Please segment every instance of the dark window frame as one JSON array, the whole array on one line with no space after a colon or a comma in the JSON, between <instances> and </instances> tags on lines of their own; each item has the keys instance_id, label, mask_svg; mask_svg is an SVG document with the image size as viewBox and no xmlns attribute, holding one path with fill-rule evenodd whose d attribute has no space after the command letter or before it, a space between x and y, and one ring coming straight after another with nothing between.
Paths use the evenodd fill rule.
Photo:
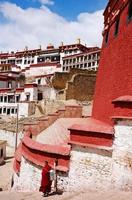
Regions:
<instances>
[{"instance_id":1,"label":"dark window frame","mask_svg":"<svg viewBox=\"0 0 132 200\"><path fill-rule=\"evenodd\" d=\"M119 32L120 22L120 18L117 18L115 23L114 36L116 37L117 36Z\"/></svg>"},{"instance_id":2,"label":"dark window frame","mask_svg":"<svg viewBox=\"0 0 132 200\"><path fill-rule=\"evenodd\" d=\"M2 158L4 155L4 150L2 148L0 151L0 157Z\"/></svg>"},{"instance_id":3,"label":"dark window frame","mask_svg":"<svg viewBox=\"0 0 132 200\"><path fill-rule=\"evenodd\" d=\"M132 19L132 1L129 2L128 10L128 14L127 19L129 23Z\"/></svg>"},{"instance_id":4,"label":"dark window frame","mask_svg":"<svg viewBox=\"0 0 132 200\"><path fill-rule=\"evenodd\" d=\"M108 44L109 40L109 30L108 30L105 35L105 44Z\"/></svg>"}]
</instances>

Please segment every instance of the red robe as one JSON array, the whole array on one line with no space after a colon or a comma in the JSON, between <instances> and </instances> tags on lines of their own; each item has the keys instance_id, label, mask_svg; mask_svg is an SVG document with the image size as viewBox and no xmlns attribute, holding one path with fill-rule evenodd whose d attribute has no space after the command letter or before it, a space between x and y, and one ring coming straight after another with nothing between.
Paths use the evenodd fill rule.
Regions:
<instances>
[{"instance_id":1,"label":"red robe","mask_svg":"<svg viewBox=\"0 0 132 200\"><path fill-rule=\"evenodd\" d=\"M50 174L51 167L48 165L47 165L43 168L42 172L42 176L41 183L40 191L44 193L46 192L50 192L51 191L51 187Z\"/></svg>"}]
</instances>

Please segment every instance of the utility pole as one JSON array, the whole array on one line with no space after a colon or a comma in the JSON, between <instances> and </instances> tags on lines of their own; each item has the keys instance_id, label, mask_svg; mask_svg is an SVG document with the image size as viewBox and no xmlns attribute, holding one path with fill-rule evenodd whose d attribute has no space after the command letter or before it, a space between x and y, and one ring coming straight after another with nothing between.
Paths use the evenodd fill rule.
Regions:
<instances>
[{"instance_id":1,"label":"utility pole","mask_svg":"<svg viewBox=\"0 0 132 200\"><path fill-rule=\"evenodd\" d=\"M57 172L56 167L58 164L58 162L57 158L54 162L54 192L57 193Z\"/></svg>"},{"instance_id":2,"label":"utility pole","mask_svg":"<svg viewBox=\"0 0 132 200\"><path fill-rule=\"evenodd\" d=\"M15 144L15 152L17 148L18 138L18 127L19 113L19 104L17 102L17 110L16 123L16 131Z\"/></svg>"},{"instance_id":3,"label":"utility pole","mask_svg":"<svg viewBox=\"0 0 132 200\"><path fill-rule=\"evenodd\" d=\"M15 133L15 152L17 148L18 138L18 127L19 113L19 105L17 102L17 106L16 110L17 108L16 117L16 121L15 119L16 123L15 121L16 126ZM15 92L16 87L14 90L14 105L16 102L16 90Z\"/></svg>"}]
</instances>

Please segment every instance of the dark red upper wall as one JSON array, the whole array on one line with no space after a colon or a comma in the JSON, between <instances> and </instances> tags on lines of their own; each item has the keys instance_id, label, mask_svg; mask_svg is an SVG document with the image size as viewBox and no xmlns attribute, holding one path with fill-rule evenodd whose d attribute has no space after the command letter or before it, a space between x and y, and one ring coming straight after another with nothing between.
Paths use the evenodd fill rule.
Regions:
<instances>
[{"instance_id":1,"label":"dark red upper wall","mask_svg":"<svg viewBox=\"0 0 132 200\"><path fill-rule=\"evenodd\" d=\"M118 107L117 111L116 111L111 101L120 96L128 95L132 95L132 20L128 22L128 5L131 1L120 0L116 1L114 0L110 0L108 6L104 13L105 21L105 26L104 37L102 46L101 61L100 59L99 69L97 77L95 94L94 98L93 113L93 117L106 122L111 123L110 117L114 115L121 115L130 116L132 115L131 111L127 108L128 109ZM118 18L120 18L119 31L118 35L114 36L115 27L115 23ZM106 35L109 30L109 39L106 45L105 39ZM119 14L112 18L113 14L112 13L116 11ZM112 9L108 7L111 5ZM118 2L115 4L113 3Z\"/></svg>"}]
</instances>

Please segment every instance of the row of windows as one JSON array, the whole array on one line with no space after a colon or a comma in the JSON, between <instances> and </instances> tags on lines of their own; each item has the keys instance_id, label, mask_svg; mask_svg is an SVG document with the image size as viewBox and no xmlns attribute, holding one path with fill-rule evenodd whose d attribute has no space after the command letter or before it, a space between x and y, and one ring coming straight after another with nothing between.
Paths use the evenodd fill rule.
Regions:
<instances>
[{"instance_id":1,"label":"row of windows","mask_svg":"<svg viewBox=\"0 0 132 200\"><path fill-rule=\"evenodd\" d=\"M77 53L79 51L77 50L65 50L64 53L66 54Z\"/></svg>"},{"instance_id":2,"label":"row of windows","mask_svg":"<svg viewBox=\"0 0 132 200\"><path fill-rule=\"evenodd\" d=\"M24 64L29 64L34 63L34 60L24 60Z\"/></svg>"},{"instance_id":3,"label":"row of windows","mask_svg":"<svg viewBox=\"0 0 132 200\"><path fill-rule=\"evenodd\" d=\"M92 58L93 59L95 60L100 58L99 55L100 54L94 54L92 55L86 56L82 57L84 56L80 57L79 57L71 59L64 60L63 63L64 64L74 63L79 62L89 61L90 59L90 62Z\"/></svg>"},{"instance_id":4,"label":"row of windows","mask_svg":"<svg viewBox=\"0 0 132 200\"><path fill-rule=\"evenodd\" d=\"M82 65L90 67L93 65L97 65L96 64L98 65L99 64L99 60L91 62L85 62L79 65ZM77 65L80 63L72 62L63 62L63 66L70 65L74 65L72 66Z\"/></svg>"},{"instance_id":5,"label":"row of windows","mask_svg":"<svg viewBox=\"0 0 132 200\"><path fill-rule=\"evenodd\" d=\"M95 65L95 62L91 62L93 63L88 63L88 66L86 62L83 66L83 64L79 65L76 65L63 67L63 71L67 71L72 68L83 69L85 69L93 67L97 68L97 65Z\"/></svg>"},{"instance_id":6,"label":"row of windows","mask_svg":"<svg viewBox=\"0 0 132 200\"><path fill-rule=\"evenodd\" d=\"M7 114L8 115L13 114L17 114L17 108L12 108L2 107L4 108L0 107L0 114Z\"/></svg>"},{"instance_id":7,"label":"row of windows","mask_svg":"<svg viewBox=\"0 0 132 200\"><path fill-rule=\"evenodd\" d=\"M0 71L10 71L11 69L11 67L9 66L4 66L2 67L1 67Z\"/></svg>"},{"instance_id":8,"label":"row of windows","mask_svg":"<svg viewBox=\"0 0 132 200\"><path fill-rule=\"evenodd\" d=\"M9 60L7 61L1 61L1 64L15 64L15 60L13 61L14 60ZM24 64L29 64L34 63L34 60L24 60ZM22 60L16 60L16 64L21 64L22 62Z\"/></svg>"},{"instance_id":9,"label":"row of windows","mask_svg":"<svg viewBox=\"0 0 132 200\"><path fill-rule=\"evenodd\" d=\"M20 95L17 95L15 98L14 95L9 95L7 96L0 96L0 102L9 103L19 102L20 100Z\"/></svg>"},{"instance_id":10,"label":"row of windows","mask_svg":"<svg viewBox=\"0 0 132 200\"><path fill-rule=\"evenodd\" d=\"M118 18L115 23L114 37L115 36L117 36L118 35L120 22L120 18ZM128 22L132 20L132 0L129 4L128 13L128 17L127 18ZM105 38L105 42L107 45L109 38L109 30L106 34Z\"/></svg>"}]
</instances>

